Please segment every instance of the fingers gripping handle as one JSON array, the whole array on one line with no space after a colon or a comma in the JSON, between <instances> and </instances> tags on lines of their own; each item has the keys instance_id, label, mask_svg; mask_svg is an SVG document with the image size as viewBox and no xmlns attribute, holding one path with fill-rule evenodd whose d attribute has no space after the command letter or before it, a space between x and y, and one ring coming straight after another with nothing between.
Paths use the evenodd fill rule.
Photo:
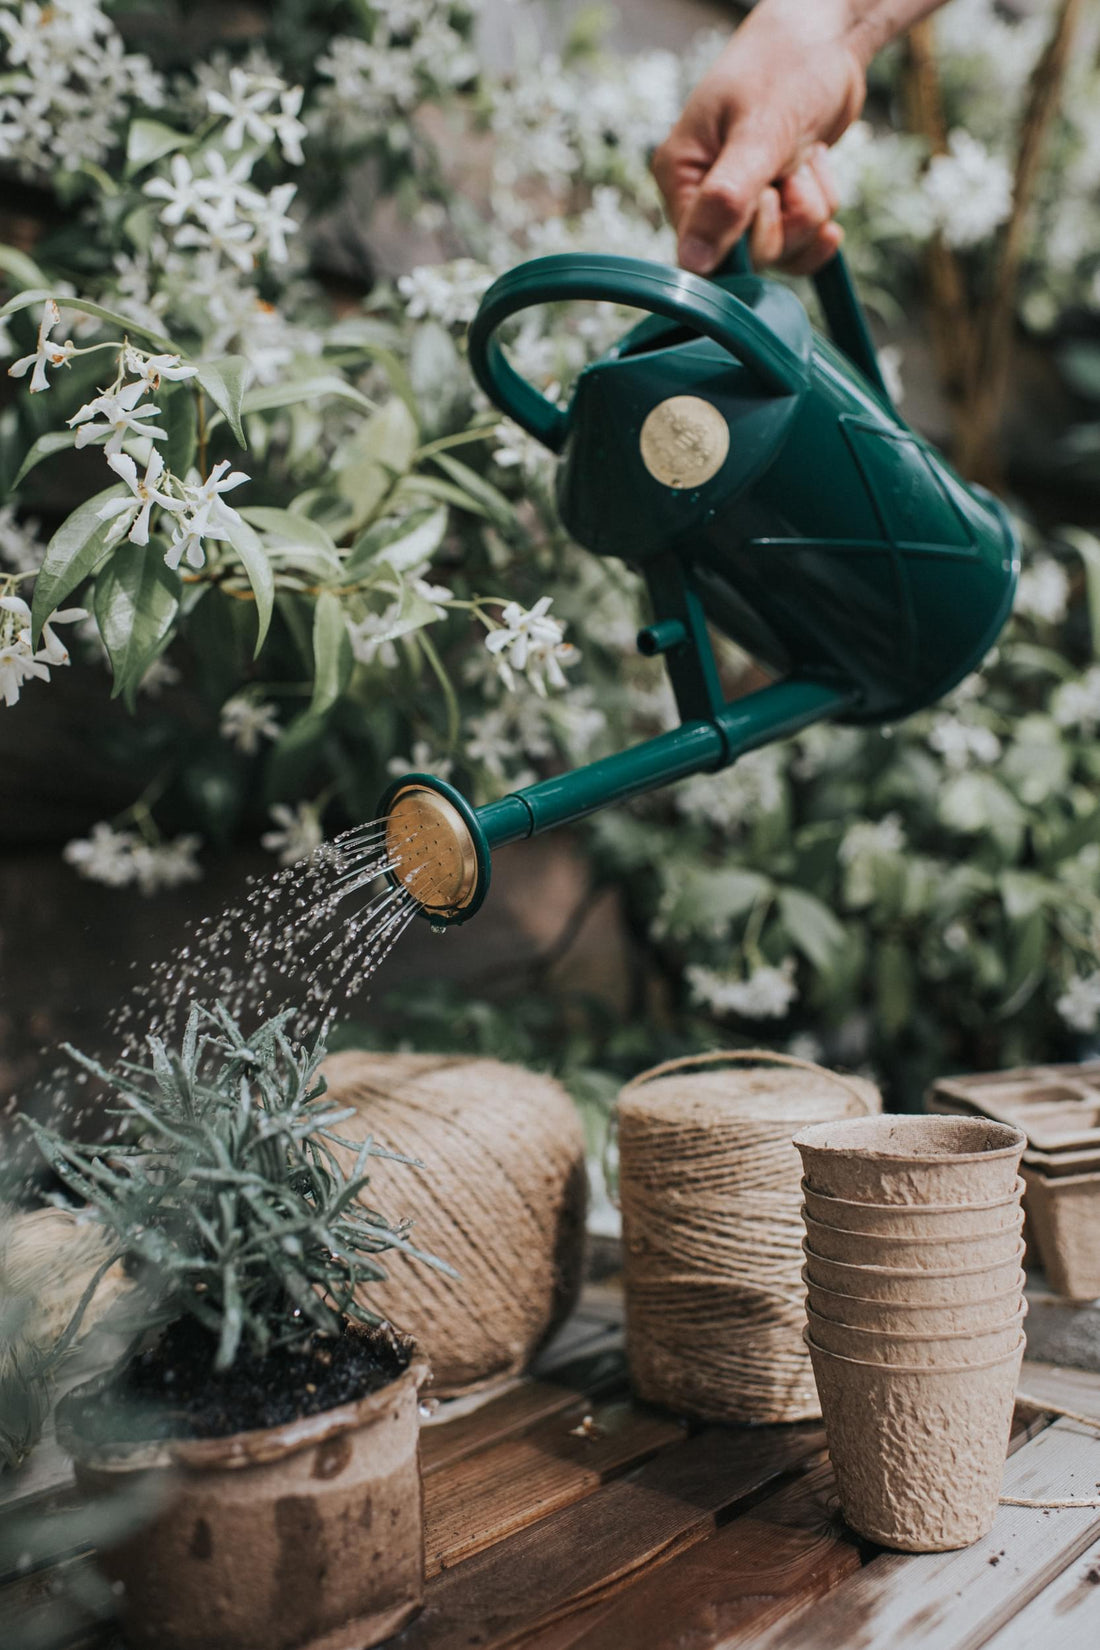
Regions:
<instances>
[{"instance_id":1,"label":"fingers gripping handle","mask_svg":"<svg viewBox=\"0 0 1100 1650\"><path fill-rule=\"evenodd\" d=\"M754 372L765 389L777 395L799 393L808 381L804 364L743 302L711 281L674 268L618 256L561 254L530 261L499 279L486 294L469 329L469 358L474 377L488 396L527 431L556 453L562 449L568 425L567 415L549 401L509 364L495 335L500 325L517 312L543 303L576 300L608 301L639 308L692 328L717 343Z\"/></svg>"}]
</instances>

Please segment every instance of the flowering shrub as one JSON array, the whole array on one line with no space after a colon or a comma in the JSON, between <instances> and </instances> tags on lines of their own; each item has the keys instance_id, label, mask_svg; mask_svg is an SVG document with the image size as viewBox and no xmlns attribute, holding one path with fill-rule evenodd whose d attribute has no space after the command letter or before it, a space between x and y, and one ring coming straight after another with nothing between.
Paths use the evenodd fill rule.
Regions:
<instances>
[{"instance_id":1,"label":"flowering shrub","mask_svg":"<svg viewBox=\"0 0 1100 1650\"><path fill-rule=\"evenodd\" d=\"M647 161L718 42L704 37L691 52L608 57L583 18L558 59L528 37L517 0L509 72L485 72L477 48L475 0L272 3L265 43L211 52L182 72L127 49L124 17L87 0L1 1L0 166L61 196L71 221L24 249L0 247L16 399L0 415L0 466L11 498L0 511L0 688L10 708L67 656L51 624L79 621L79 648L136 711L134 750L161 752L161 770L130 811L65 850L79 873L146 891L199 875L201 847L252 830L285 862L308 852L328 825L369 816L387 776L414 765L452 776L479 799L659 731L674 713L660 663L638 657L633 636L648 616L634 576L569 544L554 511L551 458L479 396L463 362L464 330L492 277L528 255L591 247L668 260L674 251ZM949 702L889 733L820 728L585 826L594 865L626 888L634 933L681 1008L733 1032L758 1030L922 1078L926 1068L1047 1055L1100 1024L1100 823L1092 803L1100 696L1093 659L1100 545L1073 530L1032 546L1016 621L997 653ZM837 150L853 257L887 320L914 292L927 245L947 244L977 283L1012 205L1015 116L1051 28L1047 15L1009 16L987 0L954 0L937 21L947 141L857 124ZM1097 297L1096 53L1074 52L1022 270L1021 305L1032 326ZM524 316L510 338L515 365L552 397L625 326L623 312L599 305ZM442 255L347 298L361 213L380 200ZM325 283L318 246L344 246L344 278ZM896 53L881 68L879 102L892 97L902 71ZM730 649L723 665L733 692L746 663Z\"/></svg>"}]
</instances>

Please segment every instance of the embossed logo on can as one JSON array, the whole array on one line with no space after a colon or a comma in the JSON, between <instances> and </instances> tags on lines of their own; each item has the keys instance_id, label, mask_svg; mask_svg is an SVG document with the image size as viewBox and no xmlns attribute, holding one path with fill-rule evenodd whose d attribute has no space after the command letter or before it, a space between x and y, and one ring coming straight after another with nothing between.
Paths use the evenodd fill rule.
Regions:
<instances>
[{"instance_id":1,"label":"embossed logo on can","mask_svg":"<svg viewBox=\"0 0 1100 1650\"><path fill-rule=\"evenodd\" d=\"M650 411L643 424L640 435L641 456L650 474L662 484L676 490L702 485L716 474L726 459L730 444L729 426L719 410L709 401L693 395L675 395L661 402Z\"/></svg>"}]
</instances>

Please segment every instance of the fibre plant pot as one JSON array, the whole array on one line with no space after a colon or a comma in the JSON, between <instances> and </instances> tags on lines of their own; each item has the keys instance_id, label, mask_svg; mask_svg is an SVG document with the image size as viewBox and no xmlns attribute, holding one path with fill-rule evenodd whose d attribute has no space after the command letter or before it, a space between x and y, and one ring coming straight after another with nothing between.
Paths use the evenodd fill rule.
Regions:
<instances>
[{"instance_id":1,"label":"fibre plant pot","mask_svg":"<svg viewBox=\"0 0 1100 1650\"><path fill-rule=\"evenodd\" d=\"M909 1306L953 1306L988 1297L1024 1283L1021 1265L1024 1245L1020 1242L1016 1257L999 1266L962 1270L927 1271L847 1264L816 1256L804 1245L805 1261L804 1278L830 1291L869 1300Z\"/></svg>"},{"instance_id":2,"label":"fibre plant pot","mask_svg":"<svg viewBox=\"0 0 1100 1650\"><path fill-rule=\"evenodd\" d=\"M818 1222L803 1214L808 1246L816 1255L856 1265L870 1264L912 1270L931 1271L955 1268L965 1270L982 1266L994 1266L1012 1258L1020 1244L1023 1215L1018 1207L1015 1223L990 1234L941 1239L905 1235L891 1236L844 1231Z\"/></svg>"},{"instance_id":3,"label":"fibre plant pot","mask_svg":"<svg viewBox=\"0 0 1100 1650\"><path fill-rule=\"evenodd\" d=\"M841 1506L851 1528L877 1543L909 1552L943 1551L968 1546L989 1532L996 1516L1024 1343L989 1363L936 1369L883 1365L840 1356L820 1348L806 1332Z\"/></svg>"},{"instance_id":4,"label":"fibre plant pot","mask_svg":"<svg viewBox=\"0 0 1100 1650\"><path fill-rule=\"evenodd\" d=\"M910 1333L933 1336L949 1334L964 1326L977 1333L1001 1324L1019 1309L1022 1293L1022 1277L1007 1290L955 1306L918 1306L863 1299L823 1288L807 1279L807 1299L809 1307L820 1317L854 1328L873 1329L887 1333Z\"/></svg>"},{"instance_id":5,"label":"fibre plant pot","mask_svg":"<svg viewBox=\"0 0 1100 1650\"><path fill-rule=\"evenodd\" d=\"M821 1317L808 1305L807 1312L810 1338L824 1350L854 1359L891 1366L933 1368L983 1364L1007 1355L1016 1347L1023 1332L1024 1307L1021 1303L997 1325L981 1330L965 1326L937 1336L910 1332L892 1332L871 1328L855 1328Z\"/></svg>"},{"instance_id":6,"label":"fibre plant pot","mask_svg":"<svg viewBox=\"0 0 1100 1650\"><path fill-rule=\"evenodd\" d=\"M865 1203L825 1196L810 1189L804 1179L802 1183L805 1213L820 1223L848 1231L887 1236L902 1235L943 1239L988 1233L1017 1224L1024 1181L1019 1176L1010 1196L993 1201L968 1205L906 1205Z\"/></svg>"},{"instance_id":7,"label":"fibre plant pot","mask_svg":"<svg viewBox=\"0 0 1100 1650\"><path fill-rule=\"evenodd\" d=\"M1051 1289L1071 1300L1091 1300L1100 1295L1100 1173L1052 1178L1025 1168L1028 1226Z\"/></svg>"},{"instance_id":8,"label":"fibre plant pot","mask_svg":"<svg viewBox=\"0 0 1100 1650\"><path fill-rule=\"evenodd\" d=\"M899 1116L879 1115L811 1125L793 1137L802 1158L805 1183L817 1194L859 1202L901 1205L969 1205L1008 1198L1013 1193L1026 1137L1020 1129L983 1119L948 1116Z\"/></svg>"},{"instance_id":9,"label":"fibre plant pot","mask_svg":"<svg viewBox=\"0 0 1100 1650\"><path fill-rule=\"evenodd\" d=\"M58 1407L58 1437L74 1458L78 1485L92 1493L110 1491L128 1476L156 1474L163 1480L163 1508L127 1542L103 1554L103 1569L122 1586L121 1605L127 1645L147 1650L364 1650L391 1636L415 1615L423 1602L424 1554L418 1392L428 1374L427 1363L415 1359L400 1376L362 1399L281 1425L223 1437L108 1446L90 1442L80 1431L80 1400L102 1393L107 1376L75 1390Z\"/></svg>"}]
</instances>

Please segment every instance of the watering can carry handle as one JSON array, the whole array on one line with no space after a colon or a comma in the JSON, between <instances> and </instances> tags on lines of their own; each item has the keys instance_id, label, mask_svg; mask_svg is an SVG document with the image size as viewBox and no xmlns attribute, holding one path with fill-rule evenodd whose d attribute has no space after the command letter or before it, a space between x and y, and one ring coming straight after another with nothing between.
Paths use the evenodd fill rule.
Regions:
<instances>
[{"instance_id":1,"label":"watering can carry handle","mask_svg":"<svg viewBox=\"0 0 1100 1650\"><path fill-rule=\"evenodd\" d=\"M847 263L839 249L812 277L814 288L833 341L864 375L892 409L893 400L883 378L876 348ZM735 245L718 273L725 275L750 275L754 273L749 248L749 238L747 232Z\"/></svg>"},{"instance_id":2,"label":"watering can carry handle","mask_svg":"<svg viewBox=\"0 0 1100 1650\"><path fill-rule=\"evenodd\" d=\"M487 292L469 329L469 360L476 380L489 397L527 431L556 453L564 446L568 417L510 366L495 335L500 325L518 311L544 303L571 300L608 301L642 309L688 326L719 344L753 371L766 389L776 395L799 393L807 384L807 367L746 304L709 279L642 260L602 254L558 254L527 262L500 278Z\"/></svg>"}]
</instances>

